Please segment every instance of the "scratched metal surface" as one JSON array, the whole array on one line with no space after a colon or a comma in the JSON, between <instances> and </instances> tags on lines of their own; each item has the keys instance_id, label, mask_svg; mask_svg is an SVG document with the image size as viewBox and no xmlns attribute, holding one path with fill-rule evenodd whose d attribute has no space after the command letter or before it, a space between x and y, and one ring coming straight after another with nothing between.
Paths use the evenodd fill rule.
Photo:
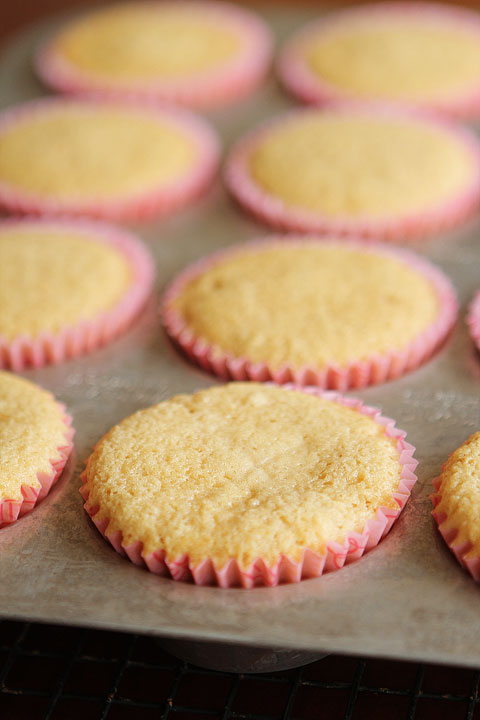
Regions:
<instances>
[{"instance_id":1,"label":"scratched metal surface","mask_svg":"<svg viewBox=\"0 0 480 720\"><path fill-rule=\"evenodd\" d=\"M457 331L433 361L398 381L357 393L368 403L377 405L408 432L408 439L417 446L419 480L407 508L389 536L375 550L355 564L322 578L271 589L261 588L250 591L201 588L159 578L131 565L106 544L82 509L78 475L94 442L113 424L138 409L182 391L190 391L213 384L216 380L185 362L166 341L153 301L129 332L108 347L76 361L24 374L53 391L70 408L76 430L76 453L59 485L31 515L0 531L0 616L146 632L166 636L275 647L356 653L480 666L480 590L458 565L437 534L430 513L431 482L448 454L480 426L480 363L469 340L464 323L465 306L480 282L480 223L475 221L452 235L417 244L416 248L442 266L456 285L462 305ZM175 272L191 261L215 249L267 233L237 210L218 181L206 199L174 218L137 229L156 257L158 294ZM30 68L31 51L60 21L56 19L23 33L4 49L0 67L0 105L5 106L43 93ZM227 148L233 138L263 118L291 105L271 79L261 90L238 106L210 115ZM282 38L311 15L312 11L284 9L265 13Z\"/></svg>"}]
</instances>

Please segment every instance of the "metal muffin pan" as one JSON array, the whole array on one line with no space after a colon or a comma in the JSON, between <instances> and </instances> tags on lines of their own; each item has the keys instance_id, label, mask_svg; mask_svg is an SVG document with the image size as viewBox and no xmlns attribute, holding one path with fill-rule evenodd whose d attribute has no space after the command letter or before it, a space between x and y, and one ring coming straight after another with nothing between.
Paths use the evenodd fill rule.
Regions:
<instances>
[{"instance_id":1,"label":"metal muffin pan","mask_svg":"<svg viewBox=\"0 0 480 720\"><path fill-rule=\"evenodd\" d=\"M453 280L462 303L457 329L432 361L400 380L355 393L395 419L417 449L419 481L406 508L390 534L367 556L337 572L297 584L250 590L197 587L154 576L121 558L102 538L82 508L79 474L94 443L115 423L135 411L179 392L188 392L214 384L217 380L191 365L176 352L163 333L157 310L158 295L173 275L191 261L223 246L268 234L268 230L246 217L229 199L220 180L201 202L170 219L135 228L153 252L157 267L157 295L129 331L106 348L72 362L23 373L50 390L69 407L76 430L75 454L54 491L28 516L0 531L0 617L148 633L162 638L177 653L223 669L267 669L305 662L323 653L335 652L480 666L480 589L457 563L439 535L431 516L430 485L448 455L480 426L480 362L464 324L465 307L480 283L480 223L477 219L456 232L412 246L440 265ZM2 107L45 93L31 71L31 53L66 16L25 31L5 47L0 65L0 102ZM241 104L210 114L227 148L233 139L262 119L293 105L271 77L262 89ZM274 9L264 13L282 39L314 14L313 10ZM240 645L271 650L246 652Z\"/></svg>"}]
</instances>

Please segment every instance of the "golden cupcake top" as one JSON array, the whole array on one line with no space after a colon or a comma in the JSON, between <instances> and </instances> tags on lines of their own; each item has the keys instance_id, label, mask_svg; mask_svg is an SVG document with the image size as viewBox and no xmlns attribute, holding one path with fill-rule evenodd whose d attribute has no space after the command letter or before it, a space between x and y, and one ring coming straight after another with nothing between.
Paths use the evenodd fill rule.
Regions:
<instances>
[{"instance_id":1,"label":"golden cupcake top","mask_svg":"<svg viewBox=\"0 0 480 720\"><path fill-rule=\"evenodd\" d=\"M58 448L66 445L65 434L66 429L62 411L51 394L34 384L9 372L0 371L0 500L22 500L21 486L24 485L39 489L41 485L37 477L37 473L52 474L51 460L58 460L60 456Z\"/></svg>"},{"instance_id":2,"label":"golden cupcake top","mask_svg":"<svg viewBox=\"0 0 480 720\"><path fill-rule=\"evenodd\" d=\"M110 310L122 297L133 282L133 270L125 254L112 244L99 241L95 234L65 226L43 226L39 223L15 224L6 223L0 227L0 336L10 340L22 334L34 339L42 332L56 333L64 327L91 320L103 312Z\"/></svg>"},{"instance_id":3,"label":"golden cupcake top","mask_svg":"<svg viewBox=\"0 0 480 720\"><path fill-rule=\"evenodd\" d=\"M398 115L326 110L298 112L273 125L260 136L248 156L248 171L256 186L268 195L278 199L285 208L310 212L329 219L355 218L377 220L424 212L450 200L470 185L478 173L478 162L465 142L439 125L411 117Z\"/></svg>"},{"instance_id":4,"label":"golden cupcake top","mask_svg":"<svg viewBox=\"0 0 480 720\"><path fill-rule=\"evenodd\" d=\"M467 542L471 547L464 558L477 557L480 552L480 529L478 521L480 509L480 432L476 432L451 455L446 463L440 476L441 482L438 495L442 498L435 508L435 515L440 516L447 515L446 519L442 524L442 530L451 529L458 530L454 543L457 547Z\"/></svg>"},{"instance_id":5,"label":"golden cupcake top","mask_svg":"<svg viewBox=\"0 0 480 720\"><path fill-rule=\"evenodd\" d=\"M199 150L192 133L166 113L128 104L94 103L78 101L50 101L18 114L15 122L9 122L0 130L0 182L12 189L43 199L52 197L60 201L106 201L166 188L182 180L193 168L199 157Z\"/></svg>"},{"instance_id":6,"label":"golden cupcake top","mask_svg":"<svg viewBox=\"0 0 480 720\"><path fill-rule=\"evenodd\" d=\"M71 23L56 36L50 47L68 63L87 74L120 86L135 81L177 80L182 78L220 69L234 58L242 48L242 39L235 27L218 13L213 4L174 2L132 2L101 9Z\"/></svg>"},{"instance_id":7,"label":"golden cupcake top","mask_svg":"<svg viewBox=\"0 0 480 720\"><path fill-rule=\"evenodd\" d=\"M220 350L256 362L265 362L274 370L287 364L297 369L308 366L320 369L331 364L342 365L405 347L435 321L439 312L439 299L431 281L421 272L398 256L338 242L309 242L304 243L272 242L240 248L218 259L186 283L171 301L171 307L194 334L213 346L213 352Z\"/></svg>"},{"instance_id":8,"label":"golden cupcake top","mask_svg":"<svg viewBox=\"0 0 480 720\"><path fill-rule=\"evenodd\" d=\"M480 25L474 14L456 14L430 8L416 9L414 3L404 6L388 5L341 13L311 29L298 46L297 50L312 75L325 83L327 87L351 97L389 99L404 101L433 101L454 99L460 95L478 90L480 83Z\"/></svg>"},{"instance_id":9,"label":"golden cupcake top","mask_svg":"<svg viewBox=\"0 0 480 720\"><path fill-rule=\"evenodd\" d=\"M100 506L96 519L109 519L108 534L121 530L124 545L141 540L144 555L163 548L171 561L187 552L194 566L209 556L220 568L233 556L244 569L259 556L273 564L281 552L298 561L305 547L322 553L328 540L343 541L350 531L361 531L380 506L397 507L391 495L398 487L401 471L395 440L387 437L383 427L361 413L325 399L300 392L254 383L233 383L187 395L179 395L129 417L111 429L96 445L87 465L85 477L91 506Z\"/></svg>"}]
</instances>

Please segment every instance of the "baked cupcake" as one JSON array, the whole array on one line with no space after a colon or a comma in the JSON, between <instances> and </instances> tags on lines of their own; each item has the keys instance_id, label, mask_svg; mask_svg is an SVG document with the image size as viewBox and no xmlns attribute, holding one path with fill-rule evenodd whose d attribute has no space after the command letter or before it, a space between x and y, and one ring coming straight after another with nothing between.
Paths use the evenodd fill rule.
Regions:
<instances>
[{"instance_id":1,"label":"baked cupcake","mask_svg":"<svg viewBox=\"0 0 480 720\"><path fill-rule=\"evenodd\" d=\"M70 425L72 419L66 414L64 406L56 402L52 395L35 384L9 373L0 371L0 528L13 522L33 508L38 501L45 497L60 475L72 449L73 430Z\"/></svg>"},{"instance_id":2,"label":"baked cupcake","mask_svg":"<svg viewBox=\"0 0 480 720\"><path fill-rule=\"evenodd\" d=\"M478 480L480 472L480 432L476 432L451 455L443 468L440 476L434 481L435 493L431 496L434 506L433 514L438 524L439 530L448 546L462 566L466 568L477 582L480 582L480 530L478 519L480 508L480 492Z\"/></svg>"},{"instance_id":3,"label":"baked cupcake","mask_svg":"<svg viewBox=\"0 0 480 720\"><path fill-rule=\"evenodd\" d=\"M480 151L478 142L471 133L424 117L377 108L338 106L322 110L314 109L293 111L281 116L249 134L235 146L227 162L226 179L228 187L242 206L269 225L289 230L363 236L404 242L412 238L450 228L466 218L478 207L480 195Z\"/></svg>"},{"instance_id":4,"label":"baked cupcake","mask_svg":"<svg viewBox=\"0 0 480 720\"><path fill-rule=\"evenodd\" d=\"M289 382L343 390L386 381L413 369L429 358L443 341L455 321L457 303L454 290L446 277L433 265L408 251L351 241L296 239L288 237L239 246L219 252L187 268L167 289L163 303L165 329L187 356L208 370L226 379Z\"/></svg>"},{"instance_id":5,"label":"baked cupcake","mask_svg":"<svg viewBox=\"0 0 480 720\"><path fill-rule=\"evenodd\" d=\"M471 336L478 350L480 350L480 291L477 291L470 305L467 317L467 324L468 324Z\"/></svg>"},{"instance_id":6,"label":"baked cupcake","mask_svg":"<svg viewBox=\"0 0 480 720\"><path fill-rule=\"evenodd\" d=\"M171 101L194 107L208 107L237 100L250 92L261 82L269 67L272 49L272 38L269 30L256 14L246 9L223 2L168 0L164 2L126 2L97 10L75 20L59 31L38 54L36 61L38 74L51 87L62 92Z\"/></svg>"},{"instance_id":7,"label":"baked cupcake","mask_svg":"<svg viewBox=\"0 0 480 720\"><path fill-rule=\"evenodd\" d=\"M38 367L48 363L56 363L92 350L106 343L124 330L143 306L151 291L153 279L153 263L146 249L134 236L123 230L92 222L24 219L0 221L0 366L18 370L26 366Z\"/></svg>"},{"instance_id":8,"label":"baked cupcake","mask_svg":"<svg viewBox=\"0 0 480 720\"><path fill-rule=\"evenodd\" d=\"M415 482L413 448L404 441L405 434L373 408L364 407L359 400L321 393L314 389L283 388L253 383L233 383L187 395L180 395L136 413L112 428L96 445L83 475L85 507L99 530L119 552L153 572L202 584L251 587L258 584L273 585L317 576L343 566L379 543L401 511Z\"/></svg>"},{"instance_id":9,"label":"baked cupcake","mask_svg":"<svg viewBox=\"0 0 480 720\"><path fill-rule=\"evenodd\" d=\"M453 8L440 4L393 2L340 10L308 25L288 42L279 59L279 74L286 88L300 99L309 103L323 103L338 99L381 100L401 106L423 108L461 117L477 117L480 113L480 15L467 9Z\"/></svg>"},{"instance_id":10,"label":"baked cupcake","mask_svg":"<svg viewBox=\"0 0 480 720\"><path fill-rule=\"evenodd\" d=\"M213 178L218 162L218 144L212 132L204 121L183 112L138 104L113 101L94 102L83 100L44 99L11 108L0 114L0 205L9 211L33 214L71 214L132 221L163 215L189 202L204 190Z\"/></svg>"}]
</instances>

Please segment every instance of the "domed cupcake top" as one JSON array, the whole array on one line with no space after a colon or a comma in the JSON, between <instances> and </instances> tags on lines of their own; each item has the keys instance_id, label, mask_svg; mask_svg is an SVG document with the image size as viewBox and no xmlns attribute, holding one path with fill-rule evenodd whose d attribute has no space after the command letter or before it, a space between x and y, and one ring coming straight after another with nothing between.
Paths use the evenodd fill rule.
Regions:
<instances>
[{"instance_id":1,"label":"domed cupcake top","mask_svg":"<svg viewBox=\"0 0 480 720\"><path fill-rule=\"evenodd\" d=\"M474 116L480 113L480 15L469 10L428 3L389 2L337 11L305 27L288 42L280 58L279 67L281 77L285 84L295 95L308 102L319 103L336 99L380 100L404 106L428 108L459 116Z\"/></svg>"},{"instance_id":2,"label":"domed cupcake top","mask_svg":"<svg viewBox=\"0 0 480 720\"><path fill-rule=\"evenodd\" d=\"M226 177L230 189L243 206L268 224L292 230L332 232L404 241L415 235L421 235L453 225L476 208L480 199L480 150L474 135L423 117L379 108L355 108L342 106L320 110L296 110L279 117L248 135L235 146L227 162Z\"/></svg>"},{"instance_id":3,"label":"domed cupcake top","mask_svg":"<svg viewBox=\"0 0 480 720\"><path fill-rule=\"evenodd\" d=\"M79 228L36 223L8 223L0 226L0 335L11 340L18 335L27 335L33 338L44 332L57 333L64 327L92 319L99 314L112 309L119 301L133 283L134 271L126 256L116 247L98 241L94 234L89 236Z\"/></svg>"},{"instance_id":4,"label":"domed cupcake top","mask_svg":"<svg viewBox=\"0 0 480 720\"><path fill-rule=\"evenodd\" d=\"M97 444L86 466L83 493L88 498L87 507L95 508L95 522L104 526L107 536L120 532L124 548L140 541L143 557L163 553L171 563L187 555L192 568L208 559L221 569L233 558L243 572L259 557L271 567L284 555L299 563L306 548L323 555L329 542L343 542L350 532L361 532L381 507L397 515L399 506L393 496L401 483L402 467L397 439L373 418L333 400L302 392L254 383L235 383L201 391L192 395L180 395L131 416L112 428Z\"/></svg>"},{"instance_id":5,"label":"domed cupcake top","mask_svg":"<svg viewBox=\"0 0 480 720\"><path fill-rule=\"evenodd\" d=\"M216 168L218 149L214 135L204 121L183 112L115 101L94 102L83 100L46 99L25 104L5 111L0 118L0 201L7 209L35 213L84 215L124 219L137 219L160 214L175 208L195 196L208 184Z\"/></svg>"},{"instance_id":6,"label":"domed cupcake top","mask_svg":"<svg viewBox=\"0 0 480 720\"><path fill-rule=\"evenodd\" d=\"M52 395L33 383L9 373L0 371L0 527L13 522L19 517L32 509L38 500L44 497L58 478L71 451L73 431L70 426L70 418L61 404L57 403Z\"/></svg>"},{"instance_id":7,"label":"domed cupcake top","mask_svg":"<svg viewBox=\"0 0 480 720\"><path fill-rule=\"evenodd\" d=\"M147 250L135 236L123 230L99 223L69 220L21 219L0 222L0 364L18 370L28 365L39 366L49 362L57 362L94 349L110 340L125 328L142 307L151 291L153 279L153 263Z\"/></svg>"},{"instance_id":8,"label":"domed cupcake top","mask_svg":"<svg viewBox=\"0 0 480 720\"><path fill-rule=\"evenodd\" d=\"M434 508L433 513L438 523L440 532L461 564L467 568L477 582L480 582L480 531L478 520L480 509L480 489L479 485L480 465L480 432L476 432L454 451L445 464L440 475L434 482L436 492L432 497Z\"/></svg>"},{"instance_id":9,"label":"domed cupcake top","mask_svg":"<svg viewBox=\"0 0 480 720\"><path fill-rule=\"evenodd\" d=\"M396 376L428 356L448 331L455 318L455 294L447 279L431 265L410 253L355 242L285 237L238 247L221 252L186 270L170 287L164 299L164 316L167 330L186 352L206 368L236 378L271 379L338 387L339 378L329 370L346 374L342 382L355 386ZM375 369L379 364L384 366L379 375Z\"/></svg>"},{"instance_id":10,"label":"domed cupcake top","mask_svg":"<svg viewBox=\"0 0 480 720\"><path fill-rule=\"evenodd\" d=\"M58 91L88 93L98 96L132 97L172 101L186 105L206 107L236 100L246 94L258 84L267 71L271 56L272 40L268 28L256 14L244 8L222 2L207 1L169 0L162 2L130 2L114 5L92 12L69 23L57 33L41 51L37 59L37 69L42 79Z\"/></svg>"}]
</instances>

